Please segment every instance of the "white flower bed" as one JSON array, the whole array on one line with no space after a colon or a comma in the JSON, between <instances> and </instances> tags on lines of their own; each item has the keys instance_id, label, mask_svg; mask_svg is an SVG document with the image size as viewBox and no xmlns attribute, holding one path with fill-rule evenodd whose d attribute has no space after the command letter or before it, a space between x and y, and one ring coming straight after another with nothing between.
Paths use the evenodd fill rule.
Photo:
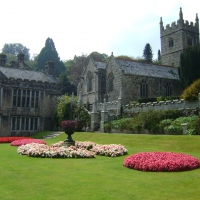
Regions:
<instances>
[{"instance_id":1,"label":"white flower bed","mask_svg":"<svg viewBox=\"0 0 200 200\"><path fill-rule=\"evenodd\" d=\"M19 146L17 150L18 154L23 155L32 156L32 157L53 158L94 158L96 154L99 155L114 157L123 155L127 154L128 151L121 145L112 144L110 145L99 145L93 142L88 142L90 141L84 142L80 142L76 141L75 146L72 146L67 148L63 146L63 142L61 140L60 142L53 144L50 146L44 144L32 143L24 145Z\"/></svg>"}]
</instances>

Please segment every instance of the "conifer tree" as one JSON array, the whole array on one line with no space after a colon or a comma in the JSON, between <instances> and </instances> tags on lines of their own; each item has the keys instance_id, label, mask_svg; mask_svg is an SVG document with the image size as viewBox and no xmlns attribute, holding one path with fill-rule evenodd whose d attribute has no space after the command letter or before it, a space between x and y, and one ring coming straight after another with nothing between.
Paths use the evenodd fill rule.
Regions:
<instances>
[{"instance_id":1,"label":"conifer tree","mask_svg":"<svg viewBox=\"0 0 200 200\"><path fill-rule=\"evenodd\" d=\"M51 38L47 38L46 42L45 43L45 47L43 48L38 56L38 70L40 71L44 71L46 61L53 61L55 64L55 76L58 77L65 69L65 67L63 63L60 59L55 47L53 40Z\"/></svg>"},{"instance_id":2,"label":"conifer tree","mask_svg":"<svg viewBox=\"0 0 200 200\"><path fill-rule=\"evenodd\" d=\"M200 47L198 46L190 46L184 50L180 57L180 63L179 72L180 82L183 88L184 89L194 82L196 79L200 78Z\"/></svg>"},{"instance_id":3,"label":"conifer tree","mask_svg":"<svg viewBox=\"0 0 200 200\"><path fill-rule=\"evenodd\" d=\"M144 59L148 62L152 62L153 56L153 54L151 46L148 42L145 46L143 53L143 55Z\"/></svg>"}]
</instances>

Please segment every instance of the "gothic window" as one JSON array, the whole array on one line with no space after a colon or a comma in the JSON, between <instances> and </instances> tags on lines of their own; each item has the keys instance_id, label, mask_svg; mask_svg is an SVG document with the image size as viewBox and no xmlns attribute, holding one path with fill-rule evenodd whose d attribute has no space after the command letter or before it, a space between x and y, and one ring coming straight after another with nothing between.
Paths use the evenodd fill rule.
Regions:
<instances>
[{"instance_id":1,"label":"gothic window","mask_svg":"<svg viewBox=\"0 0 200 200\"><path fill-rule=\"evenodd\" d=\"M37 108L39 108L39 91L20 89L14 89L13 92L13 106L16 107Z\"/></svg>"},{"instance_id":2,"label":"gothic window","mask_svg":"<svg viewBox=\"0 0 200 200\"><path fill-rule=\"evenodd\" d=\"M92 79L93 81L93 77L91 71L89 71L87 75L87 91L89 92L93 90L92 81L93 83Z\"/></svg>"},{"instance_id":3,"label":"gothic window","mask_svg":"<svg viewBox=\"0 0 200 200\"><path fill-rule=\"evenodd\" d=\"M108 76L108 92L112 92L113 90L113 81L114 77L112 71Z\"/></svg>"},{"instance_id":4,"label":"gothic window","mask_svg":"<svg viewBox=\"0 0 200 200\"><path fill-rule=\"evenodd\" d=\"M173 47L174 43L173 39L174 38L170 37L169 42L169 47Z\"/></svg>"},{"instance_id":5,"label":"gothic window","mask_svg":"<svg viewBox=\"0 0 200 200\"><path fill-rule=\"evenodd\" d=\"M187 45L192 46L192 38L191 37L187 37Z\"/></svg>"},{"instance_id":6,"label":"gothic window","mask_svg":"<svg viewBox=\"0 0 200 200\"><path fill-rule=\"evenodd\" d=\"M148 97L148 85L146 80L143 80L141 84L140 85L140 96L143 98Z\"/></svg>"},{"instance_id":7,"label":"gothic window","mask_svg":"<svg viewBox=\"0 0 200 200\"><path fill-rule=\"evenodd\" d=\"M166 95L165 93L166 97L171 96L172 96L172 88L171 84L167 83L166 86Z\"/></svg>"},{"instance_id":8,"label":"gothic window","mask_svg":"<svg viewBox=\"0 0 200 200\"><path fill-rule=\"evenodd\" d=\"M32 118L26 117L12 117L11 120L11 130L14 131L37 131L38 129L38 128L39 122L38 124L39 118L31 117Z\"/></svg>"}]
</instances>

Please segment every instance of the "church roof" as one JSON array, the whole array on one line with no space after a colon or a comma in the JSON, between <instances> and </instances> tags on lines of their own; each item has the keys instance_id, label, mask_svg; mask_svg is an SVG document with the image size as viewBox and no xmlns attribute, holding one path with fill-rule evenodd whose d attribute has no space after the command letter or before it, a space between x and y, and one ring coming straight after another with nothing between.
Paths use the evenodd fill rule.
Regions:
<instances>
[{"instance_id":1,"label":"church roof","mask_svg":"<svg viewBox=\"0 0 200 200\"><path fill-rule=\"evenodd\" d=\"M22 80L27 79L30 81L34 81L32 80L45 82L52 83L58 83L57 79L54 76L45 74L46 73L36 71L21 69L14 68L8 67L1 67L0 65L0 77L5 77L9 79L9 78L22 79Z\"/></svg>"},{"instance_id":2,"label":"church roof","mask_svg":"<svg viewBox=\"0 0 200 200\"><path fill-rule=\"evenodd\" d=\"M102 62L97 62L95 61L93 62L96 67L100 69L105 69L106 67L106 63Z\"/></svg>"},{"instance_id":3,"label":"church roof","mask_svg":"<svg viewBox=\"0 0 200 200\"><path fill-rule=\"evenodd\" d=\"M124 74L136 75L141 76L145 76L161 78L175 79L179 79L178 72L178 68L168 66L158 65L146 63L134 61L130 61L120 60L117 59L116 61L117 61L120 67Z\"/></svg>"}]
</instances>

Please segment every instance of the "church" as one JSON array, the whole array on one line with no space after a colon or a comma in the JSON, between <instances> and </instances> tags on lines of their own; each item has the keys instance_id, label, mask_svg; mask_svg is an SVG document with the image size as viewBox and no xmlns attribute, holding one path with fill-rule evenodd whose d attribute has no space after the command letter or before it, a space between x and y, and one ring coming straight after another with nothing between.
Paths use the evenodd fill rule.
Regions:
<instances>
[{"instance_id":1,"label":"church","mask_svg":"<svg viewBox=\"0 0 200 200\"><path fill-rule=\"evenodd\" d=\"M155 98L159 96L167 97L172 96L178 96L183 92L179 82L178 70L180 59L180 55L187 46L193 46L199 44L199 22L198 15L196 15L195 24L183 20L183 15L181 7L177 23L173 22L171 26L167 25L164 29L162 18L161 17L160 24L161 52L161 61L162 65L158 65L151 63L147 63L130 60L125 60L114 58L113 52L107 63L93 61L95 60L90 59L87 65L83 69L80 81L77 87L77 92L82 94L83 103L90 105L95 101L101 103L105 99L109 102L117 100L121 90L123 99L121 104L127 104L131 102L136 101L139 99L151 98Z\"/></svg>"}]
</instances>

